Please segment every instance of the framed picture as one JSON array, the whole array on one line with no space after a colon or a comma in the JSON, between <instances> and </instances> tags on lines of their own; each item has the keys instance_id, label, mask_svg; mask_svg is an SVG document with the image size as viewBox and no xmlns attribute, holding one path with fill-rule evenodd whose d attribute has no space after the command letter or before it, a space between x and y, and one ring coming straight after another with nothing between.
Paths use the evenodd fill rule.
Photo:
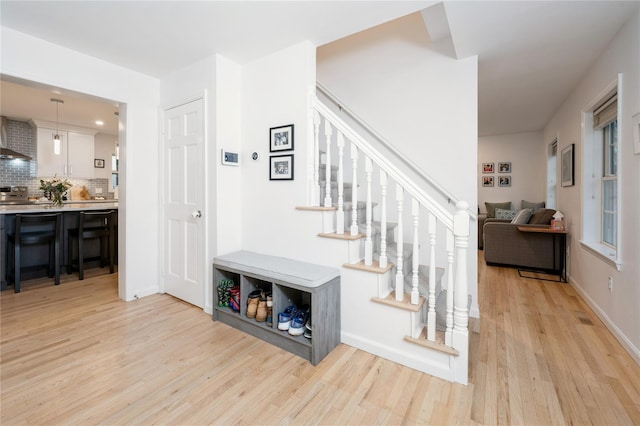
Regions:
<instances>
[{"instance_id":1,"label":"framed picture","mask_svg":"<svg viewBox=\"0 0 640 426\"><path fill-rule=\"evenodd\" d=\"M293 180L294 176L294 167L293 154L289 155L271 156L270 159L270 180Z\"/></svg>"},{"instance_id":2,"label":"framed picture","mask_svg":"<svg viewBox=\"0 0 640 426\"><path fill-rule=\"evenodd\" d=\"M632 129L634 149L634 154L636 155L640 154L640 113L636 113L632 118Z\"/></svg>"},{"instance_id":3,"label":"framed picture","mask_svg":"<svg viewBox=\"0 0 640 426\"><path fill-rule=\"evenodd\" d=\"M104 168L105 166L105 160L103 159L94 159L94 168Z\"/></svg>"},{"instance_id":4,"label":"framed picture","mask_svg":"<svg viewBox=\"0 0 640 426\"><path fill-rule=\"evenodd\" d=\"M494 173L494 163L482 163L482 173Z\"/></svg>"},{"instance_id":5,"label":"framed picture","mask_svg":"<svg viewBox=\"0 0 640 426\"><path fill-rule=\"evenodd\" d=\"M482 179L482 186L485 187L493 187L494 185L494 177L492 176L484 176Z\"/></svg>"},{"instance_id":6,"label":"framed picture","mask_svg":"<svg viewBox=\"0 0 640 426\"><path fill-rule=\"evenodd\" d=\"M501 187L507 187L511 186L511 176L499 176L498 179L498 185Z\"/></svg>"},{"instance_id":7,"label":"framed picture","mask_svg":"<svg viewBox=\"0 0 640 426\"><path fill-rule=\"evenodd\" d=\"M574 144L570 144L570 145L563 149L561 153L561 184L563 187L574 186Z\"/></svg>"},{"instance_id":8,"label":"framed picture","mask_svg":"<svg viewBox=\"0 0 640 426\"><path fill-rule=\"evenodd\" d=\"M511 162L499 162L498 165L498 172L501 173L511 173Z\"/></svg>"},{"instance_id":9,"label":"framed picture","mask_svg":"<svg viewBox=\"0 0 640 426\"><path fill-rule=\"evenodd\" d=\"M270 128L270 152L294 150L294 124Z\"/></svg>"}]
</instances>

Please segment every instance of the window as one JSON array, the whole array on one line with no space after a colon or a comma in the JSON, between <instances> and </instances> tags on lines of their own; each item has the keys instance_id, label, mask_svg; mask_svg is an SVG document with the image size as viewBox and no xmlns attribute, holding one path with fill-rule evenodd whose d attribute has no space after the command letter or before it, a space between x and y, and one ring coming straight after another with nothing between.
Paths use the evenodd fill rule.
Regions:
<instances>
[{"instance_id":1,"label":"window","mask_svg":"<svg viewBox=\"0 0 640 426\"><path fill-rule=\"evenodd\" d=\"M546 204L548 208L556 209L557 183L557 138L548 146L547 173L547 195Z\"/></svg>"},{"instance_id":2,"label":"window","mask_svg":"<svg viewBox=\"0 0 640 426\"><path fill-rule=\"evenodd\" d=\"M617 94L619 81L608 85L610 86L583 111L584 141L583 168L583 245L612 263L619 269L620 265L620 235L619 231L620 219L620 193L618 135L618 98Z\"/></svg>"},{"instance_id":3,"label":"window","mask_svg":"<svg viewBox=\"0 0 640 426\"><path fill-rule=\"evenodd\" d=\"M602 128L603 167L602 184L602 223L601 225L602 233L601 237L602 243L615 248L617 244L617 234L616 230L617 226L617 119Z\"/></svg>"}]
</instances>

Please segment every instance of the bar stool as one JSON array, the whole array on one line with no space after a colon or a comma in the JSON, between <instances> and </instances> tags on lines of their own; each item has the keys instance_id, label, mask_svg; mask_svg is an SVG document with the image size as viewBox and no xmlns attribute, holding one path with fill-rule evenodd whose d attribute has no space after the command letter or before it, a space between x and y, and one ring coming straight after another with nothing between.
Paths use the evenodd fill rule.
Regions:
<instances>
[{"instance_id":1,"label":"bar stool","mask_svg":"<svg viewBox=\"0 0 640 426\"><path fill-rule=\"evenodd\" d=\"M34 214L30 215L20 214L16 214L15 229L15 233L7 235L9 244L11 247L9 264L13 268L9 275L9 283L13 279L15 293L21 292L21 256L23 246L43 245L48 243L49 249L49 277L55 277L55 285L59 285L60 281L60 239L62 223L62 213L56 213L54 214Z\"/></svg>"},{"instance_id":2,"label":"bar stool","mask_svg":"<svg viewBox=\"0 0 640 426\"><path fill-rule=\"evenodd\" d=\"M107 211L80 211L78 228L68 230L68 258L67 273L72 274L72 268L77 268L79 275L79 280L84 280L84 265L86 256L85 249L85 240L100 239L100 268L104 267L106 254L108 257L110 269L110 273L114 273L114 255L115 251L114 236L114 210ZM73 256L74 240L78 255L77 261L74 261Z\"/></svg>"}]
</instances>

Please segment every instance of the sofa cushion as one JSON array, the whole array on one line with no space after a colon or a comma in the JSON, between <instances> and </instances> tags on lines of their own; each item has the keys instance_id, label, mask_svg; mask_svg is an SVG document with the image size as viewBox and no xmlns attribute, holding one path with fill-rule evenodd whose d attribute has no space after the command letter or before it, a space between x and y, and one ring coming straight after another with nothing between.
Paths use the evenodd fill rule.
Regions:
<instances>
[{"instance_id":1,"label":"sofa cushion","mask_svg":"<svg viewBox=\"0 0 640 426\"><path fill-rule=\"evenodd\" d=\"M528 223L531 224L535 224L550 225L552 218L556 211L553 209L549 209L541 208L534 211Z\"/></svg>"},{"instance_id":2,"label":"sofa cushion","mask_svg":"<svg viewBox=\"0 0 640 426\"><path fill-rule=\"evenodd\" d=\"M489 202L485 202L485 204L487 211L487 217L490 218L495 218L495 209L498 208L508 210L512 209L511 208L511 203L510 201L508 202L501 202L497 203Z\"/></svg>"},{"instance_id":3,"label":"sofa cushion","mask_svg":"<svg viewBox=\"0 0 640 426\"><path fill-rule=\"evenodd\" d=\"M512 210L507 210L499 208L495 208L495 218L500 219L504 219L511 220L516 216L517 212Z\"/></svg>"},{"instance_id":4,"label":"sofa cushion","mask_svg":"<svg viewBox=\"0 0 640 426\"><path fill-rule=\"evenodd\" d=\"M542 208L545 208L545 203L544 201L538 202L532 202L524 200L521 200L521 209L532 209L532 211L535 211Z\"/></svg>"},{"instance_id":5,"label":"sofa cushion","mask_svg":"<svg viewBox=\"0 0 640 426\"><path fill-rule=\"evenodd\" d=\"M529 222L529 221L533 213L533 210L529 208L525 208L517 212L516 216L512 219L511 223L514 224L520 224L518 225L530 223Z\"/></svg>"}]
</instances>

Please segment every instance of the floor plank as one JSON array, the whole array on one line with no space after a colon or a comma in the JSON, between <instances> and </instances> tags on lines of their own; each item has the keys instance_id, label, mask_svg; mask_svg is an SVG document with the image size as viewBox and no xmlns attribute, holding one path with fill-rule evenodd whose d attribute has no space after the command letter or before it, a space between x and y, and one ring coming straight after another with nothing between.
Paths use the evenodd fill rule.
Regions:
<instances>
[{"instance_id":1,"label":"floor plank","mask_svg":"<svg viewBox=\"0 0 640 426\"><path fill-rule=\"evenodd\" d=\"M1 425L34 424L60 425L75 424L247 424L545 424L640 424L640 369L571 286L567 284L521 278L514 269L485 266L481 251L478 265L481 320L470 320L470 385L463 386L438 379L342 344L317 366L276 347L217 322L197 308L162 293L127 303L117 298L117 274L109 275L98 269L90 269L82 282L64 274L62 284L54 287L47 279L26 281L20 294L7 291L0 293L0 421Z\"/></svg>"}]
</instances>

